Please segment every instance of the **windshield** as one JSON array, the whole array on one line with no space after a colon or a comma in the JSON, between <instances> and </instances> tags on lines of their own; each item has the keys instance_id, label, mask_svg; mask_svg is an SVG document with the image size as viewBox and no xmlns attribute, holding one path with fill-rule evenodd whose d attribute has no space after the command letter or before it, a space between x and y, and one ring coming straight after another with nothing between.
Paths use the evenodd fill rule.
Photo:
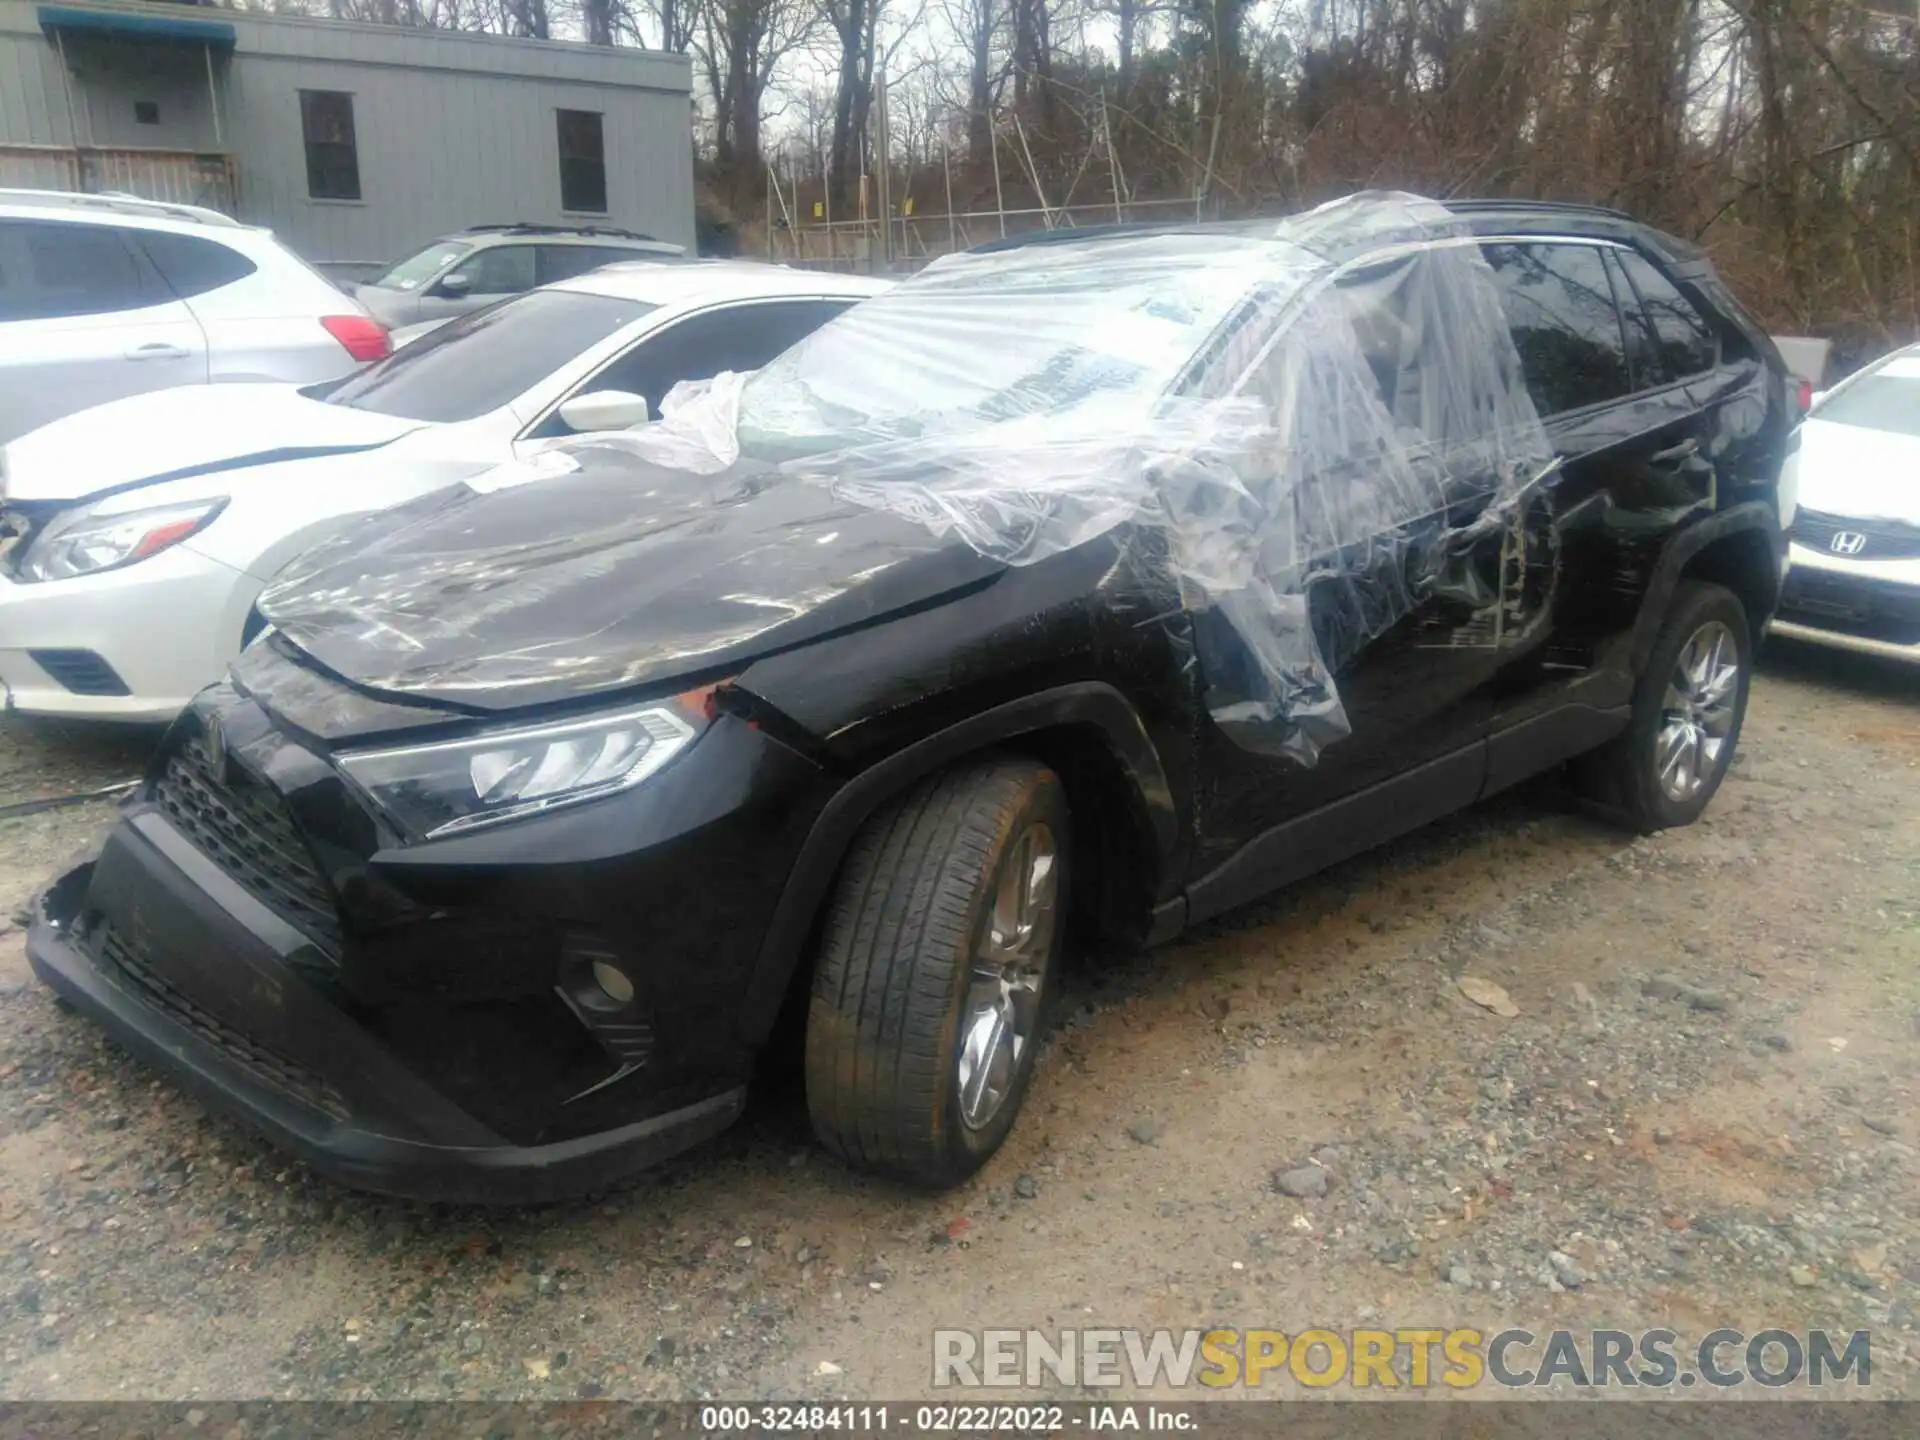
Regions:
<instances>
[{"instance_id":1,"label":"windshield","mask_svg":"<svg viewBox=\"0 0 1920 1440\"><path fill-rule=\"evenodd\" d=\"M325 396L329 403L410 419L444 423L468 420L504 406L572 360L658 307L634 300L557 290L529 292L448 322L403 347L391 357L356 374Z\"/></svg>"},{"instance_id":2,"label":"windshield","mask_svg":"<svg viewBox=\"0 0 1920 1440\"><path fill-rule=\"evenodd\" d=\"M433 515L434 535L395 558L439 557L405 595L365 569L372 530L351 529L262 602L270 619L323 629L343 621L413 675L423 643L459 629L461 597L487 576L483 619L517 604L567 612L569 645L462 650L451 673L464 686L561 683L587 644L614 684L639 683L623 656L712 655L713 650L607 649L612 630L575 604L607 591L613 569L668 555L689 514L710 510L728 563L778 565L796 547L842 545L832 583L721 595L736 610L878 615L969 574L916 541L916 529L1007 567L1038 564L1096 541L1105 547L1038 585L1083 583L1097 564L1121 606L1162 578L1177 584L1182 653L1214 722L1235 745L1307 765L1351 730L1340 689L1352 656L1418 614L1438 618L1420 637L1444 646L1525 648L1561 598L1542 494L1560 463L1530 395L1496 273L1469 221L1420 196L1389 192L1357 196L1241 230L1061 235L945 259L840 316L750 376L733 369L667 391L658 423L567 439ZM523 509L519 482L538 476L552 487ZM576 504L612 494L603 524ZM864 524L854 511L887 515L913 528Z\"/></svg>"},{"instance_id":3,"label":"windshield","mask_svg":"<svg viewBox=\"0 0 1920 1440\"><path fill-rule=\"evenodd\" d=\"M1920 374L1898 374L1878 373L1863 376L1832 395L1814 411L1814 418L1823 421L1920 437Z\"/></svg>"},{"instance_id":4,"label":"windshield","mask_svg":"<svg viewBox=\"0 0 1920 1440\"><path fill-rule=\"evenodd\" d=\"M853 445L949 433L1058 413L1097 400L1109 405L1150 404L1177 380L1212 332L1272 269L1282 246L1238 236L1186 236L1170 251L1167 237L1113 240L1097 246L1036 244L1022 251L957 256L847 311L753 375L741 394L738 434L742 450L771 460L820 453Z\"/></svg>"},{"instance_id":5,"label":"windshield","mask_svg":"<svg viewBox=\"0 0 1920 1440\"><path fill-rule=\"evenodd\" d=\"M423 250L397 263L370 283L376 287L411 291L438 274L440 270L469 252L473 247L470 242L454 240L437 240Z\"/></svg>"}]
</instances>

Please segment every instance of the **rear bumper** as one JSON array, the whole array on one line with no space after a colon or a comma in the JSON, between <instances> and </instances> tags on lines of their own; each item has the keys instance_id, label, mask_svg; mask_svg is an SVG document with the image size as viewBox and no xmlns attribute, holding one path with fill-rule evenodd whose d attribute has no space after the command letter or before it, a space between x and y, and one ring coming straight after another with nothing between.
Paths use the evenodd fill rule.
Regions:
<instances>
[{"instance_id":1,"label":"rear bumper","mask_svg":"<svg viewBox=\"0 0 1920 1440\"><path fill-rule=\"evenodd\" d=\"M38 976L128 1049L215 1109L229 1113L332 1179L352 1187L414 1198L471 1203L526 1203L594 1190L716 1134L741 1113L745 1087L727 1089L691 1104L607 1130L550 1144L512 1145L409 1070L329 995L310 941L226 877L155 813L133 813L114 830L97 858L64 876L42 896L28 934L28 956Z\"/></svg>"}]
</instances>

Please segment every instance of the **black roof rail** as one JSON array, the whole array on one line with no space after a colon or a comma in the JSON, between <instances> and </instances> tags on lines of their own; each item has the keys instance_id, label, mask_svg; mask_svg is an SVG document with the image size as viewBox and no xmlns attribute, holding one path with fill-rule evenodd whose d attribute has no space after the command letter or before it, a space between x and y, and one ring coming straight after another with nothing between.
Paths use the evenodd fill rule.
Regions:
<instances>
[{"instance_id":1,"label":"black roof rail","mask_svg":"<svg viewBox=\"0 0 1920 1440\"><path fill-rule=\"evenodd\" d=\"M573 225L531 222L490 222L466 226L460 233L467 234L492 233L510 233L576 235L627 239L662 244L652 235L611 226Z\"/></svg>"},{"instance_id":2,"label":"black roof rail","mask_svg":"<svg viewBox=\"0 0 1920 1440\"><path fill-rule=\"evenodd\" d=\"M1192 233L1217 228L1232 229L1239 225L1254 225L1258 220L1209 225L1195 222L1132 222L1053 228L1002 237L970 247L965 254L990 254L1041 245L1176 233ZM1632 214L1610 207L1576 202L1537 200L1509 197L1466 198L1441 201L1447 209L1464 215L1509 213L1550 215L1555 213L1609 220L1645 231L1649 228Z\"/></svg>"}]
</instances>

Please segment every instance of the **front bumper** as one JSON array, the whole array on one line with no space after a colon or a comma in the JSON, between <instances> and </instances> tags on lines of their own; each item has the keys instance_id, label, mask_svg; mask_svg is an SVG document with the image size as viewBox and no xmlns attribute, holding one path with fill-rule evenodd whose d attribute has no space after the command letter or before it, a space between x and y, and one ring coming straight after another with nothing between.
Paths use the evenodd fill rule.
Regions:
<instances>
[{"instance_id":1,"label":"front bumper","mask_svg":"<svg viewBox=\"0 0 1920 1440\"><path fill-rule=\"evenodd\" d=\"M31 714L144 722L170 721L199 689L217 680L237 652L246 615L260 582L179 545L135 565L65 580L23 584L0 574L0 689L10 709ZM96 694L74 689L35 658L35 652L96 657L120 684L92 687ZM99 674L97 664L83 669Z\"/></svg>"},{"instance_id":2,"label":"front bumper","mask_svg":"<svg viewBox=\"0 0 1920 1440\"><path fill-rule=\"evenodd\" d=\"M38 976L138 1057L310 1164L317 1172L353 1187L422 1199L483 1203L525 1203L593 1190L721 1131L739 1115L745 1087L728 1088L672 1110L577 1138L530 1146L511 1143L453 1103L399 1060L314 978L313 944L200 853L159 812L133 812L110 835L96 859L63 876L42 896L28 934L28 956Z\"/></svg>"},{"instance_id":3,"label":"front bumper","mask_svg":"<svg viewBox=\"0 0 1920 1440\"><path fill-rule=\"evenodd\" d=\"M1920 664L1920 560L1839 561L1795 543L1790 551L1791 567L1784 584L1780 607L1769 634L1902 662Z\"/></svg>"}]
</instances>

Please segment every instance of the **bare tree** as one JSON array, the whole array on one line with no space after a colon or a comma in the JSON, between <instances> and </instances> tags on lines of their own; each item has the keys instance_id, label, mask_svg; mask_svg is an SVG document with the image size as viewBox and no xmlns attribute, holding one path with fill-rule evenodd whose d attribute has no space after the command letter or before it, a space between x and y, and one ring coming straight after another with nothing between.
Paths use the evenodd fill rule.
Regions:
<instances>
[{"instance_id":1,"label":"bare tree","mask_svg":"<svg viewBox=\"0 0 1920 1440\"><path fill-rule=\"evenodd\" d=\"M639 0L659 36L659 49L684 54L691 48L699 23L698 7L702 0Z\"/></svg>"},{"instance_id":2,"label":"bare tree","mask_svg":"<svg viewBox=\"0 0 1920 1440\"><path fill-rule=\"evenodd\" d=\"M965 57L966 87L963 105L966 121L967 161L975 167L990 164L993 112L1013 64L1008 45L1011 16L1009 0L943 0L942 11L954 42Z\"/></svg>"},{"instance_id":3,"label":"bare tree","mask_svg":"<svg viewBox=\"0 0 1920 1440\"><path fill-rule=\"evenodd\" d=\"M828 183L836 211L847 214L861 168L862 149L872 107L875 66L879 44L879 23L887 0L820 0L820 15L836 42L836 78L832 127L827 156Z\"/></svg>"},{"instance_id":4,"label":"bare tree","mask_svg":"<svg viewBox=\"0 0 1920 1440\"><path fill-rule=\"evenodd\" d=\"M819 16L804 0L702 0L692 47L714 106L715 163L721 180L738 198L758 192L763 183L761 134L768 91L781 61L809 42Z\"/></svg>"}]
</instances>

